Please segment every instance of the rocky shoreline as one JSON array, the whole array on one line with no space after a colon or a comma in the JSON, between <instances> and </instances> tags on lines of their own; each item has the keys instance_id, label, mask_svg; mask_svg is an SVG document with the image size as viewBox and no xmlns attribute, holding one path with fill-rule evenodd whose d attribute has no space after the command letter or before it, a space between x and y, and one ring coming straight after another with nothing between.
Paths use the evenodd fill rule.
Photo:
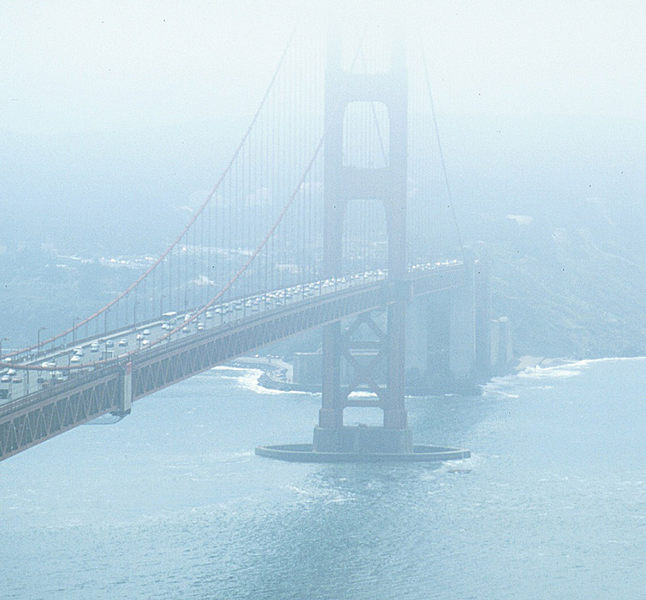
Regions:
<instances>
[{"instance_id":1,"label":"rocky shoreline","mask_svg":"<svg viewBox=\"0 0 646 600\"><path fill-rule=\"evenodd\" d=\"M268 389L289 392L321 393L321 384L302 384L293 382L293 369L291 364L283 359L275 356L267 356L257 355L252 357L240 357L228 364L240 368L253 368L262 371L257 380L259 385ZM482 384L469 383L464 385L454 384L450 386L439 385L436 387L408 385L405 394L409 396L450 395L473 396L482 394ZM562 359L547 359L543 357L525 356L519 359L511 371L518 372L528 368L543 366L554 366L568 362Z\"/></svg>"}]
</instances>

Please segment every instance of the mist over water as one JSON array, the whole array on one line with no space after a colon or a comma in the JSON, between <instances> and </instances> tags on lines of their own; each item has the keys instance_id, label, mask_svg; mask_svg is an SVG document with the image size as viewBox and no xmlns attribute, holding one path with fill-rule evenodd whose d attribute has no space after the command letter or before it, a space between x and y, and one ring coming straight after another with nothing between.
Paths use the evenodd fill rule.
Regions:
<instances>
[{"instance_id":1,"label":"mist over water","mask_svg":"<svg viewBox=\"0 0 646 600\"><path fill-rule=\"evenodd\" d=\"M576 598L637 597L646 573L642 558L646 521L646 450L642 442L646 413L641 383L646 373L646 359L606 360L532 369L488 383L482 397L410 398L410 421L417 441L460 445L472 449L472 459L437 465L315 465L283 463L253 456L255 444L308 441L320 401L310 394L266 394L254 387L254 372L219 368L136 403L132 415L115 425L86 425L6 461L2 466L1 525L0 573L5 598L162 598L347 599Z\"/></svg>"}]
</instances>

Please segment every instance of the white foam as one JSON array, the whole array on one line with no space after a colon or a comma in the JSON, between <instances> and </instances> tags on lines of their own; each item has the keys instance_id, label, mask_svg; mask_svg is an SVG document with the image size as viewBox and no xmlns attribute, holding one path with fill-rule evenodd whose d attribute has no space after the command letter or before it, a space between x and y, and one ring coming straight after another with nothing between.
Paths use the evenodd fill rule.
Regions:
<instances>
[{"instance_id":1,"label":"white foam","mask_svg":"<svg viewBox=\"0 0 646 600\"><path fill-rule=\"evenodd\" d=\"M580 375L583 369L586 365L580 365L576 363L571 364L545 367L538 366L534 367L529 367L518 373L518 377L526 379L562 378L568 378Z\"/></svg>"},{"instance_id":2,"label":"white foam","mask_svg":"<svg viewBox=\"0 0 646 600\"><path fill-rule=\"evenodd\" d=\"M377 398L377 395L375 393L363 390L353 390L349 395L349 397L353 398L362 399L370 399Z\"/></svg>"},{"instance_id":3,"label":"white foam","mask_svg":"<svg viewBox=\"0 0 646 600\"><path fill-rule=\"evenodd\" d=\"M482 387L482 394L485 398L493 396L498 397L512 397L516 396L515 392L509 392L506 390L517 388L517 375L510 375L506 376L493 378Z\"/></svg>"},{"instance_id":4,"label":"white foam","mask_svg":"<svg viewBox=\"0 0 646 600\"><path fill-rule=\"evenodd\" d=\"M354 500L354 495L348 492L344 493L338 490L328 488L318 487L306 488L289 485L285 488L297 494L297 501L307 503L322 502L325 504L338 504L348 502Z\"/></svg>"},{"instance_id":5,"label":"white foam","mask_svg":"<svg viewBox=\"0 0 646 600\"><path fill-rule=\"evenodd\" d=\"M211 369L218 372L218 376L222 378L236 381L239 387L263 395L277 395L288 394L311 395L311 392L297 391L288 391L268 388L263 386L259 383L259 379L263 373L262 369L247 367L218 366ZM235 373L231 375L225 375L226 371Z\"/></svg>"},{"instance_id":6,"label":"white foam","mask_svg":"<svg viewBox=\"0 0 646 600\"><path fill-rule=\"evenodd\" d=\"M470 457L468 458L457 460L443 461L440 467L434 472L440 474L465 474L470 473L480 467L481 467L484 461L484 456L472 453ZM434 473L430 473L431 476Z\"/></svg>"},{"instance_id":7,"label":"white foam","mask_svg":"<svg viewBox=\"0 0 646 600\"><path fill-rule=\"evenodd\" d=\"M544 366L538 365L534 367L529 367L519 372L518 376L524 378L542 379L545 378L566 378L578 376L586 369L590 366L595 364L631 361L645 361L646 357L603 357L605 358L585 359L574 361L563 361L559 364Z\"/></svg>"},{"instance_id":8,"label":"white foam","mask_svg":"<svg viewBox=\"0 0 646 600\"><path fill-rule=\"evenodd\" d=\"M215 453L211 455L211 459L215 462L220 463L224 463L247 462L254 457L254 450L244 450L242 451L233 452Z\"/></svg>"},{"instance_id":9,"label":"white foam","mask_svg":"<svg viewBox=\"0 0 646 600\"><path fill-rule=\"evenodd\" d=\"M635 357L607 357L591 359L585 359L577 361L573 364L587 366L591 364L602 363L619 362L623 362L634 361L639 362L646 361L646 356L639 356Z\"/></svg>"}]
</instances>

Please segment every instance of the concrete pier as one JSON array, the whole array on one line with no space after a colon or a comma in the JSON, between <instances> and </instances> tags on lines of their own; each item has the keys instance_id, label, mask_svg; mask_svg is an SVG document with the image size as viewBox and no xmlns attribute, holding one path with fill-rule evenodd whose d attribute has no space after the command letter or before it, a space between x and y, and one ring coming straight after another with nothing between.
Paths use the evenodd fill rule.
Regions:
<instances>
[{"instance_id":1,"label":"concrete pier","mask_svg":"<svg viewBox=\"0 0 646 600\"><path fill-rule=\"evenodd\" d=\"M407 429L392 429L374 426L360 425L356 426L345 426L338 428L332 428L314 427L313 450L317 452L368 453L374 453L378 452L394 454L411 453L413 448L411 431Z\"/></svg>"},{"instance_id":2,"label":"concrete pier","mask_svg":"<svg viewBox=\"0 0 646 600\"><path fill-rule=\"evenodd\" d=\"M460 460L470 458L470 450L440 446L424 445L414 445L411 452L403 453L371 452L358 453L348 452L323 452L314 450L312 444L287 444L285 445L262 446L255 449L255 455L291 462L330 463L356 462L367 463L395 462L400 463L421 462L434 463L452 460Z\"/></svg>"}]
</instances>

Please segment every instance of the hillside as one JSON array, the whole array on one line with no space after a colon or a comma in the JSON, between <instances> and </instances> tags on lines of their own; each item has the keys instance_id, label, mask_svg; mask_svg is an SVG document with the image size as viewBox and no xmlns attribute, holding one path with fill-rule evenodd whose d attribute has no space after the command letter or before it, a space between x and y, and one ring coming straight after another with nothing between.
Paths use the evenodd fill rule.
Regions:
<instances>
[{"instance_id":1,"label":"hillside","mask_svg":"<svg viewBox=\"0 0 646 600\"><path fill-rule=\"evenodd\" d=\"M589 206L585 225L571 223L558 227L545 218L509 216L498 220L492 230L499 229L499 235L493 237L486 246L491 263L492 281L492 300L494 313L507 315L512 321L516 353L579 358L610 356L631 356L646 353L646 260L635 251L618 222L599 214L599 206Z\"/></svg>"}]
</instances>

